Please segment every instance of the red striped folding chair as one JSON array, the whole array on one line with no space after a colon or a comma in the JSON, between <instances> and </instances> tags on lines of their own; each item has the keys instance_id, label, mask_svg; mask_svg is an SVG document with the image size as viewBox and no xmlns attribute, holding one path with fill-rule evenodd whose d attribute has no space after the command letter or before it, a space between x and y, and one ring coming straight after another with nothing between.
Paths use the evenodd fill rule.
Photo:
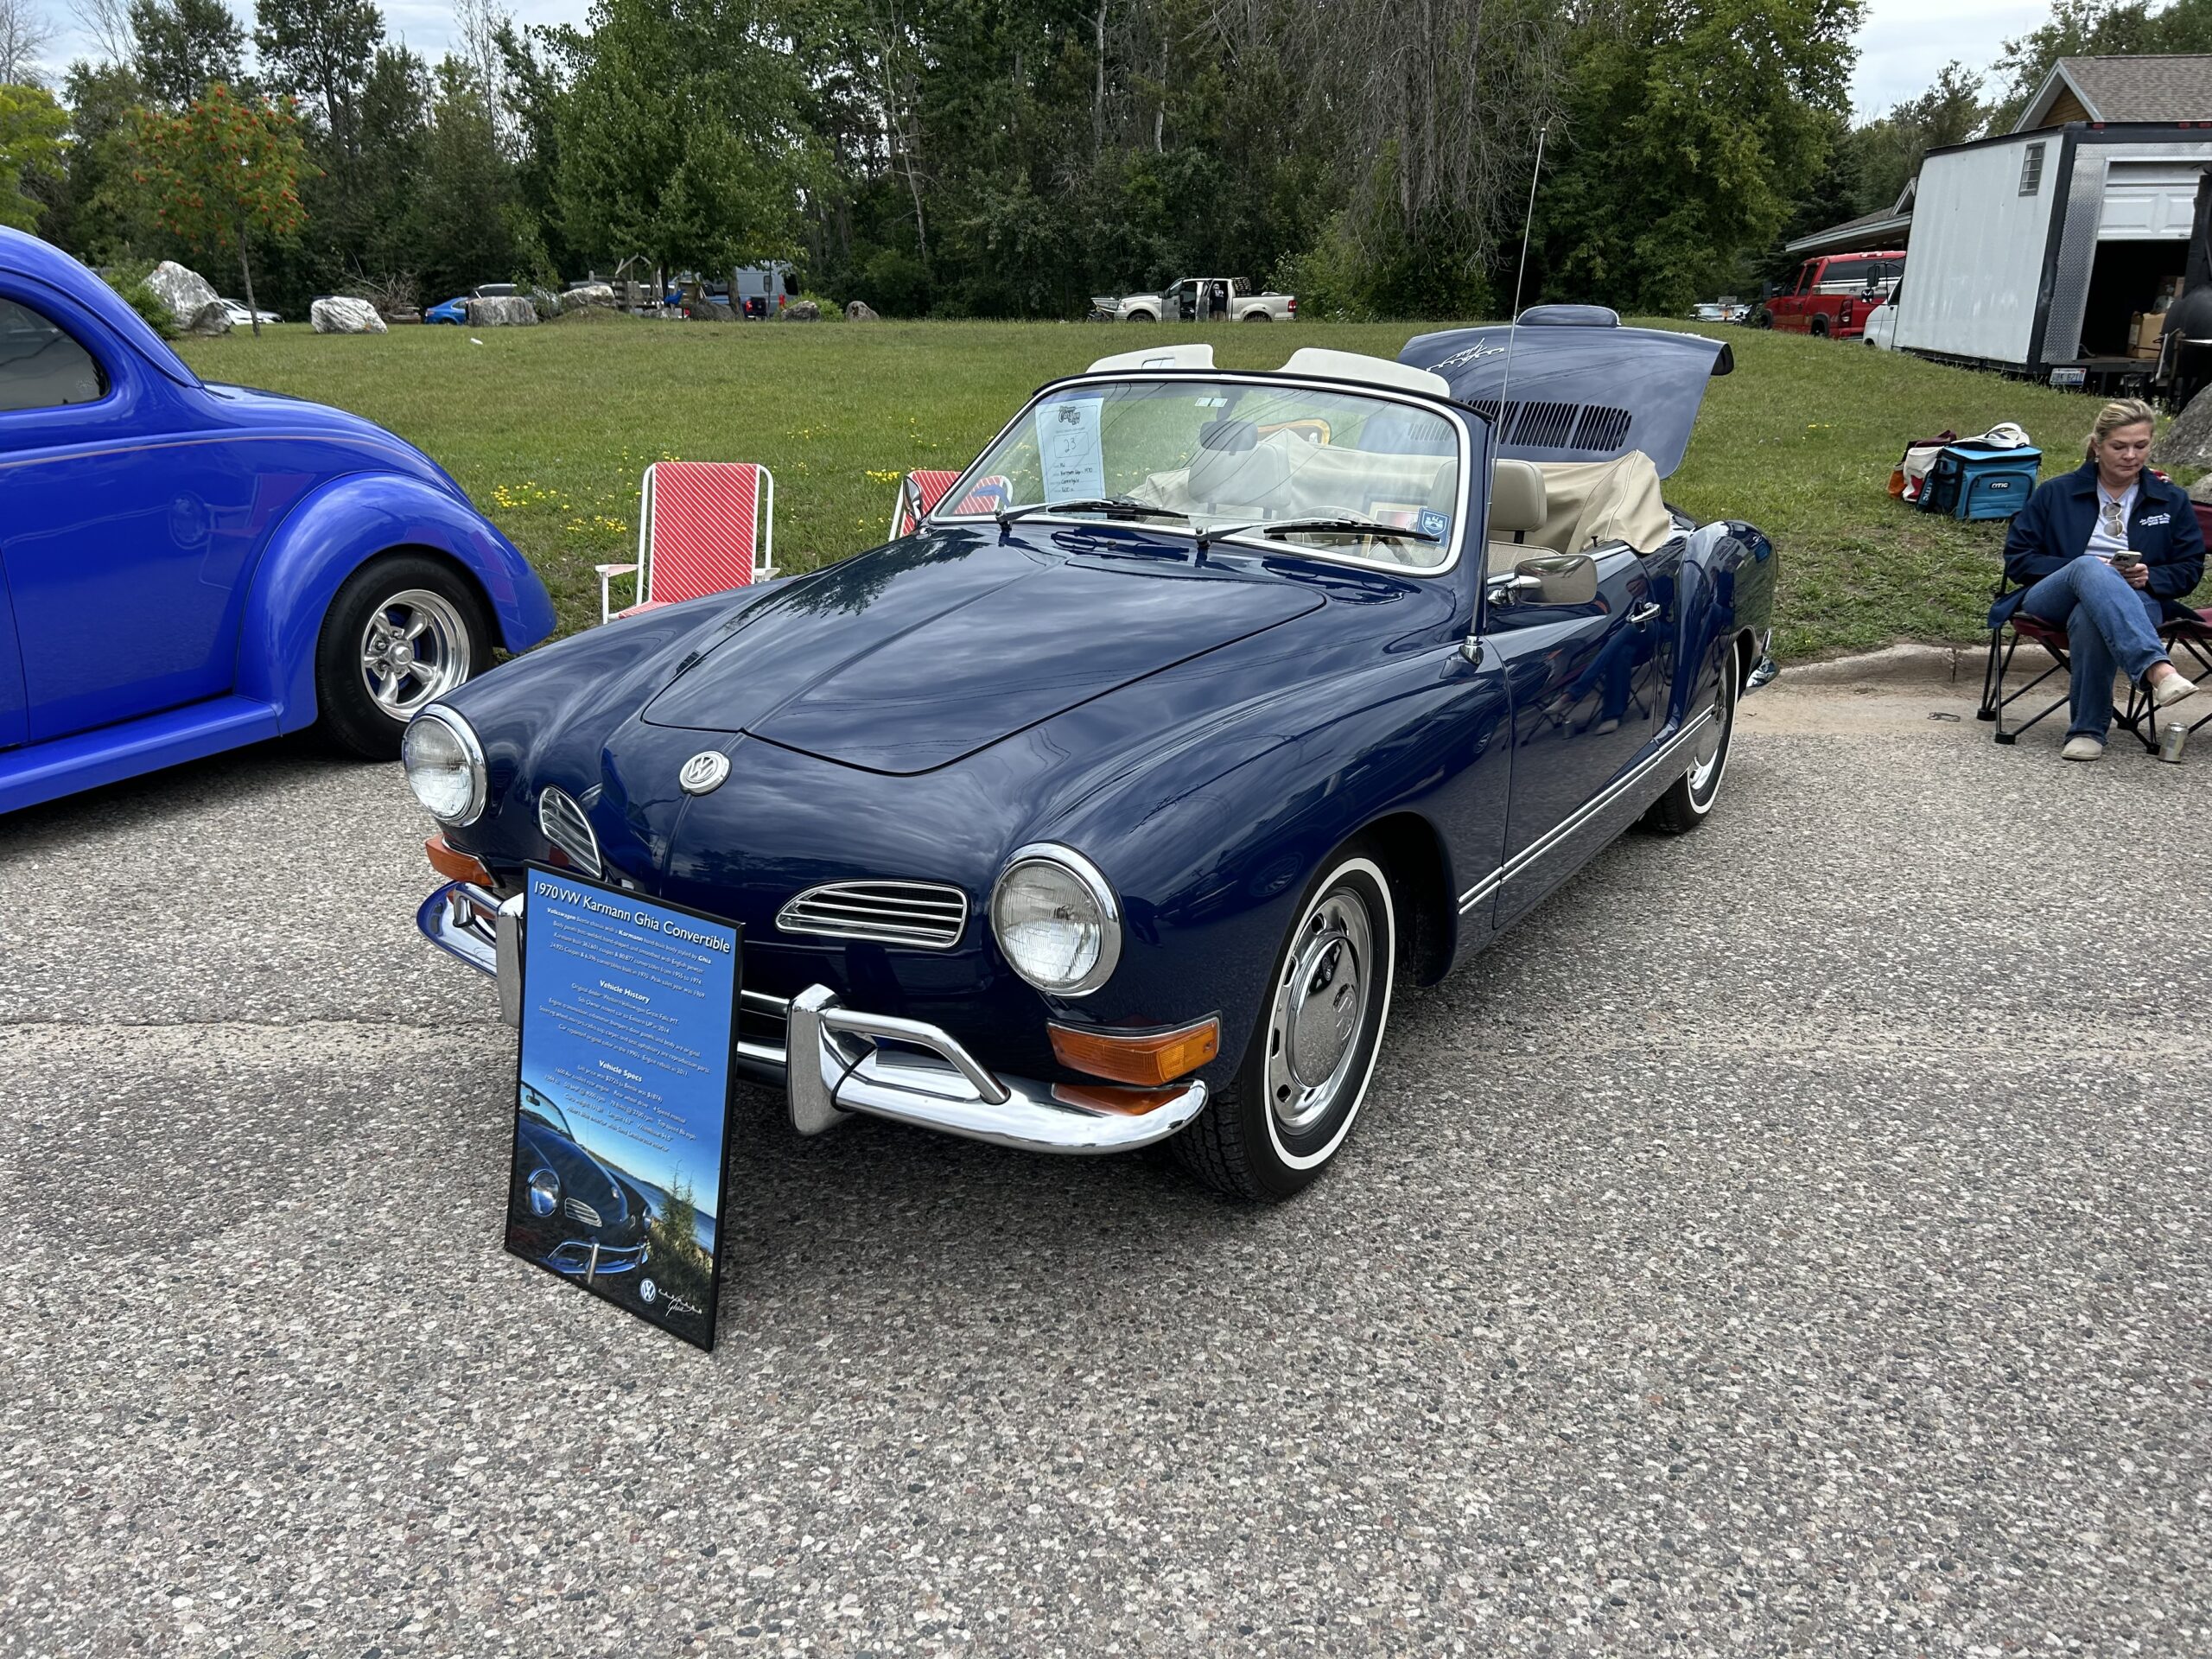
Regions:
<instances>
[{"instance_id":1,"label":"red striped folding chair","mask_svg":"<svg viewBox=\"0 0 2212 1659\"><path fill-rule=\"evenodd\" d=\"M958 470L925 470L909 471L899 486L888 539L894 539L913 532L922 518L936 507L959 476Z\"/></svg>"},{"instance_id":2,"label":"red striped folding chair","mask_svg":"<svg viewBox=\"0 0 2212 1659\"><path fill-rule=\"evenodd\" d=\"M638 562L597 565L602 592L602 621L741 587L772 576L773 480L767 469L751 463L664 461L648 466L642 484ZM623 574L634 576L633 602L618 613L612 607L611 582Z\"/></svg>"}]
</instances>

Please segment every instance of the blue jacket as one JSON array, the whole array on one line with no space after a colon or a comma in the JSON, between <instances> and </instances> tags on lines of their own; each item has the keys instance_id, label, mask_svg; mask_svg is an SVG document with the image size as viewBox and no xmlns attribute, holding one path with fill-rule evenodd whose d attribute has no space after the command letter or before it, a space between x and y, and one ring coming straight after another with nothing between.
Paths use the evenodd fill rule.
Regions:
<instances>
[{"instance_id":1,"label":"blue jacket","mask_svg":"<svg viewBox=\"0 0 2212 1659\"><path fill-rule=\"evenodd\" d=\"M2024 509L2012 519L2004 549L2004 575L2007 591L1992 606L1987 624L1993 629L2002 626L2024 601L2025 588L2085 554L2098 512L2095 463L2086 461L2079 468L2040 484ZM2146 470L2140 475L2139 493L2129 523L2128 545L2141 555L2150 572L2146 592L2161 601L2167 616L2194 616L2179 601L2196 588L2202 575L2207 548L2191 502L2183 489Z\"/></svg>"}]
</instances>

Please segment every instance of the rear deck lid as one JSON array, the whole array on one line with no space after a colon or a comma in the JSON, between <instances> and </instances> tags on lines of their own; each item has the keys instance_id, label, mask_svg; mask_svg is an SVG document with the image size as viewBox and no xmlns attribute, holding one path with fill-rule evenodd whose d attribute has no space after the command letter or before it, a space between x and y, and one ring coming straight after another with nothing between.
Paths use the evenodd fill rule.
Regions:
<instances>
[{"instance_id":1,"label":"rear deck lid","mask_svg":"<svg viewBox=\"0 0 2212 1659\"><path fill-rule=\"evenodd\" d=\"M1615 312L1595 306L1545 306L1525 311L1517 331L1498 324L1421 335L1408 342L1398 360L1444 376L1455 397L1499 423L1498 455L1535 461L1600 461L1641 449L1663 478L1679 467L1709 379L1732 370L1732 354L1726 343L1692 334L1622 327ZM1510 404L1499 421L1501 391Z\"/></svg>"}]
</instances>

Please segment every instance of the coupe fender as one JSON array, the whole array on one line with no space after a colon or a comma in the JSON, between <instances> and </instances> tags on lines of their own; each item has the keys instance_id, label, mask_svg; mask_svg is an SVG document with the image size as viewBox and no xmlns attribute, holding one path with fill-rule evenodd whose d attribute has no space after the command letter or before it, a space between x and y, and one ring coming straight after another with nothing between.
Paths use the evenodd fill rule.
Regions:
<instances>
[{"instance_id":1,"label":"coupe fender","mask_svg":"<svg viewBox=\"0 0 2212 1659\"><path fill-rule=\"evenodd\" d=\"M288 397L201 381L105 283L44 242L0 228L0 812L309 726L362 756L393 757L412 715L492 664L496 650L521 651L550 632L550 598L524 558L436 465L404 441L356 416Z\"/></svg>"}]
</instances>

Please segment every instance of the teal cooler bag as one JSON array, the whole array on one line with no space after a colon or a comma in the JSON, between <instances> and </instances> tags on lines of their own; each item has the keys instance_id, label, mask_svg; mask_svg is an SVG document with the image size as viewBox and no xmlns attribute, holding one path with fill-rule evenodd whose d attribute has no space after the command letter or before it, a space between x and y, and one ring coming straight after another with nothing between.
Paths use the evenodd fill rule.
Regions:
<instances>
[{"instance_id":1,"label":"teal cooler bag","mask_svg":"<svg viewBox=\"0 0 2212 1659\"><path fill-rule=\"evenodd\" d=\"M2040 451L2033 448L1990 448L1960 443L1946 448L1931 467L1921 503L1925 510L1948 513L1961 520L2005 519L2024 508L2039 480Z\"/></svg>"}]
</instances>

